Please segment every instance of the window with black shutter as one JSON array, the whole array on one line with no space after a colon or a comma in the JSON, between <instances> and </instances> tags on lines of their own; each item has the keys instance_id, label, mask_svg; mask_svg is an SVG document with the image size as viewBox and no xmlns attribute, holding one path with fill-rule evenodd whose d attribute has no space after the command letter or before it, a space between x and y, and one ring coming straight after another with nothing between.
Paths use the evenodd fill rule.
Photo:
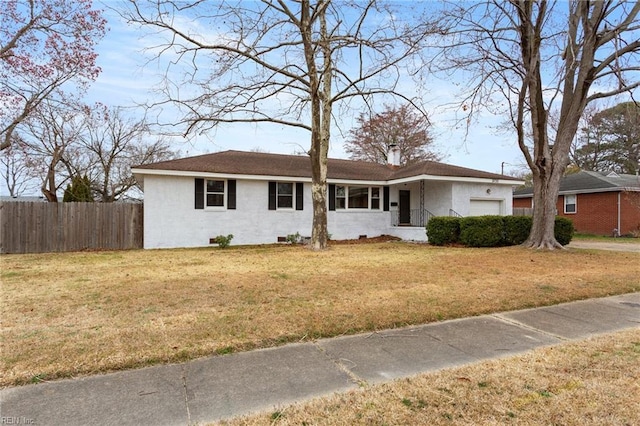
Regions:
<instances>
[{"instance_id":1,"label":"window with black shutter","mask_svg":"<svg viewBox=\"0 0 640 426\"><path fill-rule=\"evenodd\" d=\"M336 209L335 197L336 195L336 185L334 184L329 184L329 210L331 211L335 211Z\"/></svg>"},{"instance_id":2,"label":"window with black shutter","mask_svg":"<svg viewBox=\"0 0 640 426\"><path fill-rule=\"evenodd\" d=\"M304 206L303 207L304 199L304 185L302 182L298 182L297 184L296 182L296 210L303 210Z\"/></svg>"},{"instance_id":3,"label":"window with black shutter","mask_svg":"<svg viewBox=\"0 0 640 426\"><path fill-rule=\"evenodd\" d=\"M236 208L236 180L228 180L227 183L227 209L235 210Z\"/></svg>"},{"instance_id":4,"label":"window with black shutter","mask_svg":"<svg viewBox=\"0 0 640 426\"><path fill-rule=\"evenodd\" d=\"M207 208L222 209L226 207L228 209L236 209L236 180L227 180L195 178L194 204L196 209L203 209Z\"/></svg>"},{"instance_id":5,"label":"window with black shutter","mask_svg":"<svg viewBox=\"0 0 640 426\"><path fill-rule=\"evenodd\" d=\"M204 179L199 178L195 178L195 209L204 209Z\"/></svg>"}]
</instances>

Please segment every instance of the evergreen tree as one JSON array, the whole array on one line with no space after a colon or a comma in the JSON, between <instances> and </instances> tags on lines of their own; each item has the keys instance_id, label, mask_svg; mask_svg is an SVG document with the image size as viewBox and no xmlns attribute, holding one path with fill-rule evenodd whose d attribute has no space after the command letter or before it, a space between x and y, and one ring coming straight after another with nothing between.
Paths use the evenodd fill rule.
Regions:
<instances>
[{"instance_id":1,"label":"evergreen tree","mask_svg":"<svg viewBox=\"0 0 640 426\"><path fill-rule=\"evenodd\" d=\"M82 177L78 175L73 177L71 184L67 186L64 192L63 202L95 202L91 191L91 183L89 179L86 175Z\"/></svg>"},{"instance_id":2,"label":"evergreen tree","mask_svg":"<svg viewBox=\"0 0 640 426\"><path fill-rule=\"evenodd\" d=\"M600 111L589 117L587 124L581 131L581 137L578 145L572 154L574 163L583 170L590 170L604 172L613 171L619 173L635 174L640 162L640 106L633 102L625 102L604 110Z\"/></svg>"}]
</instances>

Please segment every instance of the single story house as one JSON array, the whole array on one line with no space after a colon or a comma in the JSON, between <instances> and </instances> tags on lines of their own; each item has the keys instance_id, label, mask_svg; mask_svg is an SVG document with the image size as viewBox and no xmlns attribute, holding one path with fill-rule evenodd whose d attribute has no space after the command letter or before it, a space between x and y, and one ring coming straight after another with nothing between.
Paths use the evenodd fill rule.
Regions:
<instances>
[{"instance_id":1,"label":"single story house","mask_svg":"<svg viewBox=\"0 0 640 426\"><path fill-rule=\"evenodd\" d=\"M131 170L144 189L144 248L166 248L208 246L216 236L234 234L233 244L259 244L280 242L289 235L311 236L312 221L311 168L309 156L285 155L233 150L137 166ZM394 147L389 153L390 165L339 159L328 159L328 229L332 239L356 239L362 236L392 235L407 240L426 241L425 225L431 216L499 214L509 216L512 212L512 190L523 182L507 176L429 161L403 167L399 167L399 151Z\"/></svg>"},{"instance_id":2,"label":"single story house","mask_svg":"<svg viewBox=\"0 0 640 426\"><path fill-rule=\"evenodd\" d=\"M604 173L592 171L581 171L563 177L560 183L560 189L556 207L558 215L572 219L577 232L599 235L626 235L640 230L640 177L636 175L611 173ZM532 208L533 188L524 188L513 192L513 208Z\"/></svg>"}]
</instances>

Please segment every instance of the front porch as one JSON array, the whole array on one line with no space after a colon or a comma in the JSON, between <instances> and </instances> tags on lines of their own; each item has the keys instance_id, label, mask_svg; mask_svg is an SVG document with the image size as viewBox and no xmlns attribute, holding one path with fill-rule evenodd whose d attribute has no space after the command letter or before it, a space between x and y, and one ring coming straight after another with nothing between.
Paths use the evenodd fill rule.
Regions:
<instances>
[{"instance_id":1,"label":"front porch","mask_svg":"<svg viewBox=\"0 0 640 426\"><path fill-rule=\"evenodd\" d=\"M429 211L425 209L399 209L391 212L391 226L395 227L399 226L406 227L420 227L424 228L428 222L434 215Z\"/></svg>"},{"instance_id":2,"label":"front porch","mask_svg":"<svg viewBox=\"0 0 640 426\"><path fill-rule=\"evenodd\" d=\"M391 211L390 221L390 225L388 229L387 234L398 237L406 241L418 241L427 242L426 227L427 222L435 215L425 209L411 209L406 211L402 210Z\"/></svg>"}]
</instances>

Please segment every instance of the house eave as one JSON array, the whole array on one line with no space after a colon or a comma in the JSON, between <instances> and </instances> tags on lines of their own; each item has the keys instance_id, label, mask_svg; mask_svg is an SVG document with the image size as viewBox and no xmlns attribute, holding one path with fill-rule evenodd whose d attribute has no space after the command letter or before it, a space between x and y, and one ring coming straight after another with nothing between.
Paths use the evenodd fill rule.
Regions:
<instances>
[{"instance_id":1,"label":"house eave","mask_svg":"<svg viewBox=\"0 0 640 426\"><path fill-rule=\"evenodd\" d=\"M368 185L395 185L413 182L418 182L422 180L445 182L468 183L476 183L506 185L516 187L525 183L522 181L518 181L502 179L477 178L469 177L443 176L422 174L422 175L413 176L399 179L383 180L368 180L328 178L326 183L337 184ZM274 175L260 175L217 173L189 171L163 170L157 169L139 169L135 168L131 171L139 182L143 181L145 175L161 176L194 177L225 179L254 180L267 181L289 181L294 180L302 182L312 182L311 178L307 177Z\"/></svg>"},{"instance_id":2,"label":"house eave","mask_svg":"<svg viewBox=\"0 0 640 426\"><path fill-rule=\"evenodd\" d=\"M209 172L187 171L166 170L152 169L132 169L132 173L136 176L141 175L187 177L213 178L218 179L258 180L271 181L289 181L294 180L304 182L311 182L311 178L307 177L287 176L263 175L234 174L226 173L213 173Z\"/></svg>"},{"instance_id":3,"label":"house eave","mask_svg":"<svg viewBox=\"0 0 640 426\"><path fill-rule=\"evenodd\" d=\"M421 175L406 177L407 178L394 179L387 181L387 184L392 185L408 183L413 182L417 182L421 180L445 182L468 183L476 183L506 185L515 187L523 185L526 182L522 181L503 179L469 177L447 176L432 175L422 174Z\"/></svg>"},{"instance_id":4,"label":"house eave","mask_svg":"<svg viewBox=\"0 0 640 426\"><path fill-rule=\"evenodd\" d=\"M610 188L599 188L595 189L575 190L569 190L559 191L559 195L584 194L593 193L616 192L640 192L640 187L612 187Z\"/></svg>"},{"instance_id":5,"label":"house eave","mask_svg":"<svg viewBox=\"0 0 640 426\"><path fill-rule=\"evenodd\" d=\"M569 190L559 191L558 195L563 195L586 194L600 193L615 192L640 192L640 187L613 187L609 188L585 189L573 190ZM531 198L533 197L533 193L528 194L514 194L513 199Z\"/></svg>"}]
</instances>

